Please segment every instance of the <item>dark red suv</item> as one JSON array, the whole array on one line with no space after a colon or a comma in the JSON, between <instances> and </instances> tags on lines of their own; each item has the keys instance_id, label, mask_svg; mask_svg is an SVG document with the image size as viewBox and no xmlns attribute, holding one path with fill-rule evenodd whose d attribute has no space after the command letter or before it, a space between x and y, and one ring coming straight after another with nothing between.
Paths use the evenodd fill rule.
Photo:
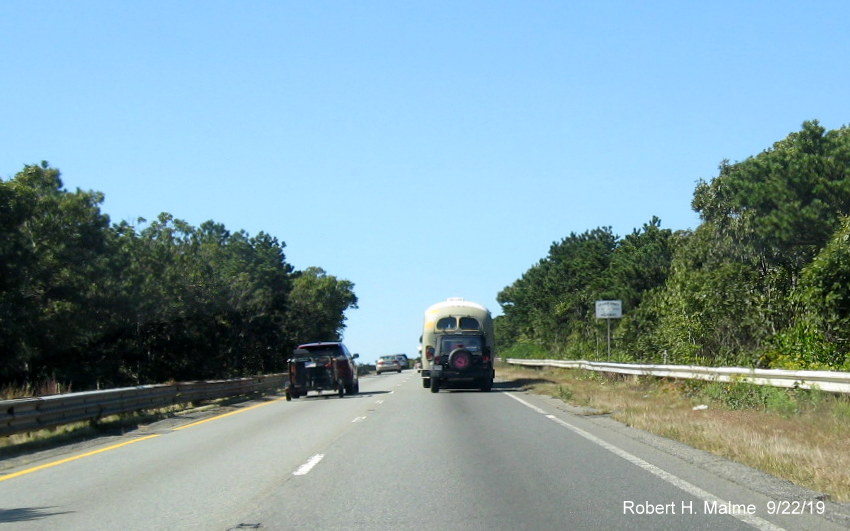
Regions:
<instances>
[{"instance_id":1,"label":"dark red suv","mask_svg":"<svg viewBox=\"0 0 850 531\"><path fill-rule=\"evenodd\" d=\"M345 345L340 342L320 342L299 345L296 349L301 349L309 351L311 355L324 356L330 356L336 359L337 372L338 376L342 379L345 390L345 394L355 394L359 392L359 383L357 371L357 365L354 360L360 356L357 354L351 354Z\"/></svg>"}]
</instances>

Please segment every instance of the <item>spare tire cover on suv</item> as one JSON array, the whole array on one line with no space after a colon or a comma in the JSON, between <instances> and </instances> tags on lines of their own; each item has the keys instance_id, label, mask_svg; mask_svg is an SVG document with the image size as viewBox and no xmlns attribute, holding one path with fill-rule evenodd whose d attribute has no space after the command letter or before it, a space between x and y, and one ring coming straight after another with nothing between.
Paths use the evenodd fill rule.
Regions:
<instances>
[{"instance_id":1,"label":"spare tire cover on suv","mask_svg":"<svg viewBox=\"0 0 850 531\"><path fill-rule=\"evenodd\" d=\"M459 348L452 351L449 355L448 363L454 370L464 370L469 368L472 364L472 353L468 350L464 348Z\"/></svg>"}]
</instances>

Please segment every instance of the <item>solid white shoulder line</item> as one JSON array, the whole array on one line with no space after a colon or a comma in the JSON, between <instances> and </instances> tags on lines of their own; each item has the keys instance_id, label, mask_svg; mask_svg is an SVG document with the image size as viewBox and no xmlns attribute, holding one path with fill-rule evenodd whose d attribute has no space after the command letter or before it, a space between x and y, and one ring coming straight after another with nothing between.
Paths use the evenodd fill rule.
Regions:
<instances>
[{"instance_id":1,"label":"solid white shoulder line","mask_svg":"<svg viewBox=\"0 0 850 531\"><path fill-rule=\"evenodd\" d=\"M542 414L549 419L622 458L696 497L709 502L726 503L718 497L654 465L620 448L573 425L566 421L548 413L511 393L505 393L506 395L538 413ZM782 531L785 529L756 516L748 514L732 514L730 515L761 530L768 531Z\"/></svg>"}]
</instances>

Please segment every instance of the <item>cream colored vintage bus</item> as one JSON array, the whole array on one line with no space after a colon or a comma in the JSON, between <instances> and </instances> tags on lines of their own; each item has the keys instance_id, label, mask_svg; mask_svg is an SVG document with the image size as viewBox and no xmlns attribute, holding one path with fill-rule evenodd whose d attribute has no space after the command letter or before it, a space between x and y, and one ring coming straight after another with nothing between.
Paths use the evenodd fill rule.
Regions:
<instances>
[{"instance_id":1,"label":"cream colored vintage bus","mask_svg":"<svg viewBox=\"0 0 850 531\"><path fill-rule=\"evenodd\" d=\"M423 386L436 393L440 388L458 386L479 388L483 391L491 390L494 377L495 341L491 314L483 305L460 298L450 298L445 301L432 305L425 311L423 331L421 339L422 366L421 373Z\"/></svg>"}]
</instances>

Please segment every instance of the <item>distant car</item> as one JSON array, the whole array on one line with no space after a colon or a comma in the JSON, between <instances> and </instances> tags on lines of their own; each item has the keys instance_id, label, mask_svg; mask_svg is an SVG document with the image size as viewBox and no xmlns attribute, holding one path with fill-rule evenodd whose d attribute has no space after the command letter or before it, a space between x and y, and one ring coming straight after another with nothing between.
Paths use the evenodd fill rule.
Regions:
<instances>
[{"instance_id":1,"label":"distant car","mask_svg":"<svg viewBox=\"0 0 850 531\"><path fill-rule=\"evenodd\" d=\"M396 356L402 369L406 369L410 368L409 366L409 362L408 357L404 354L397 354Z\"/></svg>"},{"instance_id":2,"label":"distant car","mask_svg":"<svg viewBox=\"0 0 850 531\"><path fill-rule=\"evenodd\" d=\"M381 356L377 361L376 366L376 372L379 376L382 372L395 371L400 373L402 369L397 357L393 355L389 355L385 356Z\"/></svg>"}]
</instances>

